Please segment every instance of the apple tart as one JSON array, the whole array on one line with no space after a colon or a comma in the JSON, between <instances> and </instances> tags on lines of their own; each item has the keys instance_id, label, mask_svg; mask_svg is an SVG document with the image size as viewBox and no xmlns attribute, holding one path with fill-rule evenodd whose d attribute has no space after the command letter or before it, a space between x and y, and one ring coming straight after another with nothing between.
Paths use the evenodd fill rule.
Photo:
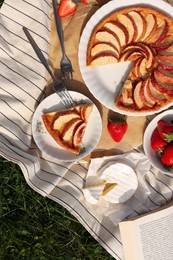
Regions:
<instances>
[{"instance_id":1,"label":"apple tart","mask_svg":"<svg viewBox=\"0 0 173 260\"><path fill-rule=\"evenodd\" d=\"M87 49L86 66L95 66L121 62L130 61L134 64L120 90L119 94L115 99L115 106L122 110L133 112L138 112L157 111L157 110L173 101L173 19L159 10L146 6L134 6L121 9L108 15L99 22L93 30L88 43Z\"/></svg>"},{"instance_id":2,"label":"apple tart","mask_svg":"<svg viewBox=\"0 0 173 260\"><path fill-rule=\"evenodd\" d=\"M60 146L69 151L70 151L75 154L79 154L80 152L82 141L91 112L92 112L93 104L81 104L68 109L60 110L48 113L42 114L42 119L45 126L48 132L52 137Z\"/></svg>"}]
</instances>

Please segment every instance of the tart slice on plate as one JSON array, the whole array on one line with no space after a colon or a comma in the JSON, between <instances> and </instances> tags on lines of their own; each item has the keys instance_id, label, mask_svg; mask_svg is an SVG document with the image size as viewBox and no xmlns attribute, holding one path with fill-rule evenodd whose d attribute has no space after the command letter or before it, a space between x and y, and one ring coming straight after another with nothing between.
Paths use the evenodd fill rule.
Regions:
<instances>
[{"instance_id":1,"label":"tart slice on plate","mask_svg":"<svg viewBox=\"0 0 173 260\"><path fill-rule=\"evenodd\" d=\"M57 143L66 150L67 150L75 154L80 154L81 147L83 138L89 117L93 108L93 104L81 104L68 109L58 110L53 112L42 114L42 119L45 126L48 132Z\"/></svg>"}]
</instances>

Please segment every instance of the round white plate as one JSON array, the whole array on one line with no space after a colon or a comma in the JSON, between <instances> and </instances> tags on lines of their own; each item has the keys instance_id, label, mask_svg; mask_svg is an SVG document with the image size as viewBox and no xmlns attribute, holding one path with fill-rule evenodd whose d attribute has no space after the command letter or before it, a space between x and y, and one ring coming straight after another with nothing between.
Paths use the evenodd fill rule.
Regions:
<instances>
[{"instance_id":1,"label":"round white plate","mask_svg":"<svg viewBox=\"0 0 173 260\"><path fill-rule=\"evenodd\" d=\"M32 122L32 129L33 137L39 149L46 153L48 155L59 160L68 161L75 161L80 159L88 155L95 147L99 141L101 136L102 130L102 122L100 114L96 106L94 105L93 109L90 115L89 119L83 139L84 150L78 156L64 149L56 143L56 142L47 131L42 121L41 114L50 112L66 108L65 107L56 93L54 93L43 100L37 108L34 114ZM69 91L74 100L86 103L93 103L92 101L82 94L74 91Z\"/></svg>"},{"instance_id":2,"label":"round white plate","mask_svg":"<svg viewBox=\"0 0 173 260\"><path fill-rule=\"evenodd\" d=\"M159 9L173 17L173 7L161 0L153 0L155 1L147 0L135 0L131 1L125 0L120 1L111 1L99 8L90 19L87 23L82 33L79 45L79 52L78 54L80 70L85 83L89 89L92 94L103 104L110 109L116 112L127 115L134 116L144 116L153 114L156 112L129 112L116 108L114 104L115 98L119 92L122 85L122 81L127 77L130 64L129 62L125 62L113 64L98 66L86 67L86 55L88 42L91 34L94 28L100 21L102 19L110 13L120 8L130 6L141 5L145 5ZM167 108L173 104L169 104L157 111L157 113Z\"/></svg>"},{"instance_id":3,"label":"round white plate","mask_svg":"<svg viewBox=\"0 0 173 260\"><path fill-rule=\"evenodd\" d=\"M169 174L172 176L173 176L173 170L172 173L166 170L160 161L160 159L156 156L156 152L152 150L150 142L152 134L154 130L157 126L157 122L162 119L167 121L170 122L173 120L173 110L171 109L166 111L165 111L156 116L148 125L146 129L144 134L143 143L144 151L149 160L152 165L153 166L159 170L164 173Z\"/></svg>"},{"instance_id":4,"label":"round white plate","mask_svg":"<svg viewBox=\"0 0 173 260\"><path fill-rule=\"evenodd\" d=\"M117 184L115 187L104 196L104 199L112 203L122 203L128 200L135 192L138 186L138 181L137 176L135 172L132 167L126 164L119 162L111 161L113 162L108 162L105 166L100 169L97 175L100 176L101 179L109 181Z\"/></svg>"}]
</instances>

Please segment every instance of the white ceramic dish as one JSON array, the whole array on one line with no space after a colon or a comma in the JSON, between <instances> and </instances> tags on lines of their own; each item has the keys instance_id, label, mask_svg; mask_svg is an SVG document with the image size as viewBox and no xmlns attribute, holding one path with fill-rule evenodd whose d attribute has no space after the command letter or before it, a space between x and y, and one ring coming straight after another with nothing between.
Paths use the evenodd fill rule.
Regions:
<instances>
[{"instance_id":1,"label":"white ceramic dish","mask_svg":"<svg viewBox=\"0 0 173 260\"><path fill-rule=\"evenodd\" d=\"M143 116L155 114L155 112L127 112L126 111L117 109L114 104L115 97L117 96L122 85L122 81L127 77L130 64L129 62L124 62L115 64L98 66L88 67L86 65L86 55L88 42L93 29L99 22L102 19L114 10L125 7L130 6L141 5L145 5L153 7L162 11L168 14L173 17L173 7L161 0L156 0L152 2L149 0L134 0L132 1L123 0L119 1L111 1L99 8L95 13L90 19L83 30L79 45L79 64L82 76L87 86L91 92L100 102L113 111L132 116ZM172 102L156 112L158 113L172 105Z\"/></svg>"},{"instance_id":2,"label":"white ceramic dish","mask_svg":"<svg viewBox=\"0 0 173 260\"><path fill-rule=\"evenodd\" d=\"M162 119L167 120L165 121L171 122L173 119L173 109L170 109L159 114L149 123L146 129L144 134L143 143L144 151L146 155L150 161L151 165L152 165L163 173L173 176L173 171L170 172L166 170L160 161L160 159L156 156L156 152L152 150L150 143L151 137L154 130L157 126L157 122Z\"/></svg>"},{"instance_id":3,"label":"white ceramic dish","mask_svg":"<svg viewBox=\"0 0 173 260\"><path fill-rule=\"evenodd\" d=\"M95 147L99 141L101 136L102 130L102 122L100 114L96 106L94 105L93 109L89 118L85 133L83 140L83 144L85 148L83 152L81 152L78 156L66 150L59 146L46 130L46 129L42 121L41 116L44 113L54 111L59 109L63 109L65 108L58 95L55 93L43 100L37 108L34 114L32 122L32 129L33 137L39 149L46 153L48 155L59 160L66 161L75 161L80 159L88 155ZM87 103L92 103L92 101L79 92L70 91L71 96L76 100Z\"/></svg>"}]
</instances>

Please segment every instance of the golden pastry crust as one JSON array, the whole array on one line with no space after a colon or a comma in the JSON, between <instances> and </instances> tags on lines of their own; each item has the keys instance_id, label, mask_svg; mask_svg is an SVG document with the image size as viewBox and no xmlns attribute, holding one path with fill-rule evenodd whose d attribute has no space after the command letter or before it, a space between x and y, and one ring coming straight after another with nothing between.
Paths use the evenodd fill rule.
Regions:
<instances>
[{"instance_id":1,"label":"golden pastry crust","mask_svg":"<svg viewBox=\"0 0 173 260\"><path fill-rule=\"evenodd\" d=\"M131 86L130 89L126 81L121 88L119 95L115 99L115 106L122 110L136 113L156 111L173 101L173 32L173 19L163 12L154 8L146 6L131 6L133 7L122 8L111 13L104 18L97 24L93 30L88 43L87 50L86 65L89 66L101 65L127 61L133 61L134 64L127 78L127 81L131 81ZM141 84L137 84L141 81Z\"/></svg>"}]
</instances>

